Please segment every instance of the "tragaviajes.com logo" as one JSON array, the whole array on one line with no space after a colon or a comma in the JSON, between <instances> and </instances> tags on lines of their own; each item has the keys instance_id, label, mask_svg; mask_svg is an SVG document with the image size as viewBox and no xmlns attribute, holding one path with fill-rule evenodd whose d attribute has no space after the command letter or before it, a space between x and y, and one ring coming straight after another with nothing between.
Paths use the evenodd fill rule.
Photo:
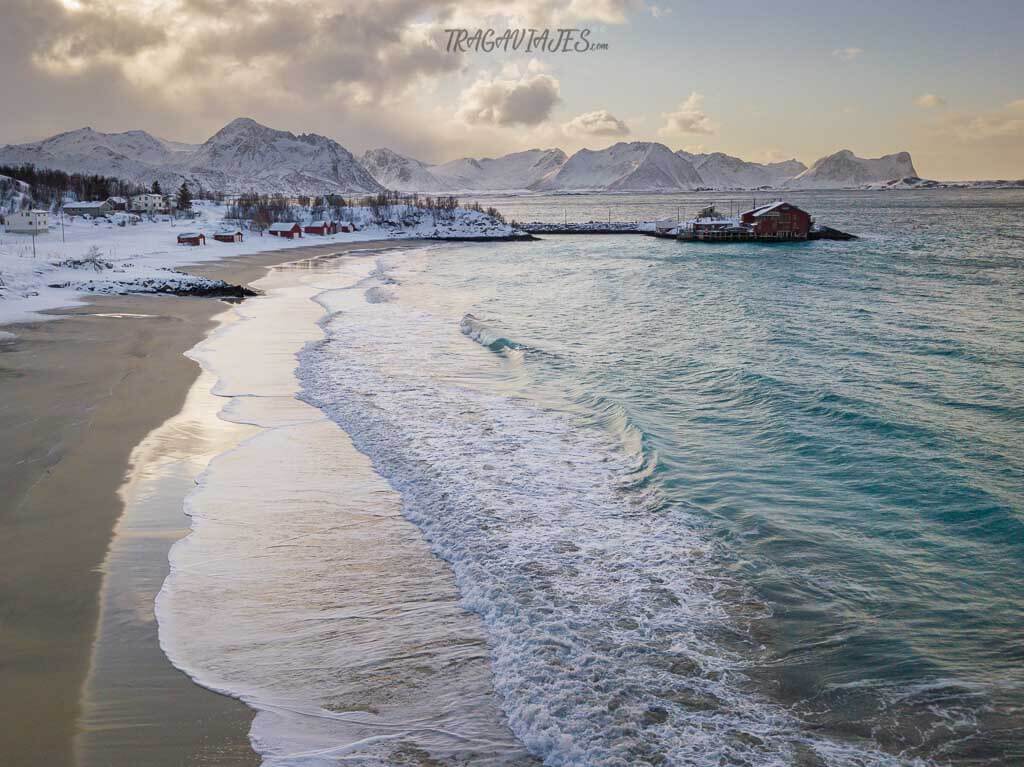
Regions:
<instances>
[{"instance_id":1,"label":"tragaviajes.com logo","mask_svg":"<svg viewBox=\"0 0 1024 767\"><path fill-rule=\"evenodd\" d=\"M608 49L608 43L597 43L590 40L591 30L571 28L545 29L507 29L500 32L495 29L481 29L452 28L443 30L448 33L446 51L450 53L485 52L562 53L582 53Z\"/></svg>"}]
</instances>

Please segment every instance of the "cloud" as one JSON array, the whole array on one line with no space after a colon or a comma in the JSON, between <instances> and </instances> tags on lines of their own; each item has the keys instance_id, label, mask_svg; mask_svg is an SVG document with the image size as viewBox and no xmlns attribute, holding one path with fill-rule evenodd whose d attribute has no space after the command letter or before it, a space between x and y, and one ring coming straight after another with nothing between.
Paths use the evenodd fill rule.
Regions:
<instances>
[{"instance_id":1,"label":"cloud","mask_svg":"<svg viewBox=\"0 0 1024 767\"><path fill-rule=\"evenodd\" d=\"M520 125L534 126L548 119L554 106L560 101L560 88L558 80L547 74L529 71L521 75L507 71L495 78L483 73L460 95L460 106L456 116L467 124L485 124L505 126Z\"/></svg>"},{"instance_id":2,"label":"cloud","mask_svg":"<svg viewBox=\"0 0 1024 767\"><path fill-rule=\"evenodd\" d=\"M397 128L383 121L391 110L407 114L408 132L429 133L420 120L432 111L427 96L465 68L470 55L445 51L446 26L515 28L625 23L631 13L643 13L643 0L322 0L313 4L289 0L4 0L0 33L0 100L19 107L0 121L0 143L27 140L88 123L107 130L146 128L197 141L239 114L251 114L266 122L294 129L328 132L359 144L361 137L348 132L377 123L365 139L376 144L380 133L393 133ZM531 124L546 118L559 93L554 78L527 78L503 95L500 81L487 92L481 87L473 94L487 105L475 118L505 124ZM447 132L462 125L462 132L443 141L445 146L470 138L464 122L452 122Z\"/></svg>"},{"instance_id":3,"label":"cloud","mask_svg":"<svg viewBox=\"0 0 1024 767\"><path fill-rule=\"evenodd\" d=\"M652 17L657 18L661 18L672 14L672 7L659 6L653 4L648 6L648 10Z\"/></svg>"},{"instance_id":4,"label":"cloud","mask_svg":"<svg viewBox=\"0 0 1024 767\"><path fill-rule=\"evenodd\" d=\"M680 134L714 134L718 127L703 110L703 95L693 90L686 100L681 103L676 111L662 114L665 122L659 133L664 136L672 136Z\"/></svg>"},{"instance_id":5,"label":"cloud","mask_svg":"<svg viewBox=\"0 0 1024 767\"><path fill-rule=\"evenodd\" d=\"M628 11L641 4L636 0L570 0L567 11L569 16L582 20L590 20L612 24L620 24L626 21Z\"/></svg>"},{"instance_id":6,"label":"cloud","mask_svg":"<svg viewBox=\"0 0 1024 767\"><path fill-rule=\"evenodd\" d=\"M932 93L926 93L917 98L914 103L918 106L925 109L931 109L943 106L947 103L944 98Z\"/></svg>"},{"instance_id":7,"label":"cloud","mask_svg":"<svg viewBox=\"0 0 1024 767\"><path fill-rule=\"evenodd\" d=\"M861 56L864 52L863 48L855 47L846 47L833 50L831 55L844 61L851 61Z\"/></svg>"},{"instance_id":8,"label":"cloud","mask_svg":"<svg viewBox=\"0 0 1024 767\"><path fill-rule=\"evenodd\" d=\"M787 154L783 151L777 148L766 148L758 151L753 154L755 161L766 163L774 163L783 162L792 159L792 154Z\"/></svg>"},{"instance_id":9,"label":"cloud","mask_svg":"<svg viewBox=\"0 0 1024 767\"><path fill-rule=\"evenodd\" d=\"M563 131L570 136L582 135L595 136L627 136L631 131L625 122L617 118L606 110L597 110L591 112L580 114L562 125Z\"/></svg>"},{"instance_id":10,"label":"cloud","mask_svg":"<svg viewBox=\"0 0 1024 767\"><path fill-rule=\"evenodd\" d=\"M1024 139L1024 99L1008 102L1003 108L980 113L956 113L948 115L938 124L938 132L950 135L960 141L971 143L980 142L990 142L994 144L1010 144L1016 146Z\"/></svg>"}]
</instances>

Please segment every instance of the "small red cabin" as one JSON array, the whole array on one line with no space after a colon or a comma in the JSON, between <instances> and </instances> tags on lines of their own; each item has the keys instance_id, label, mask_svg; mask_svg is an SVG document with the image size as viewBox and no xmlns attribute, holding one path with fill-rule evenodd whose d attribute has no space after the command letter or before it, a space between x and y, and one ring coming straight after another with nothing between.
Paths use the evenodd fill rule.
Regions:
<instances>
[{"instance_id":1,"label":"small red cabin","mask_svg":"<svg viewBox=\"0 0 1024 767\"><path fill-rule=\"evenodd\" d=\"M271 235L291 239L298 237L302 237L302 229L298 223L290 222L285 223L273 223L268 230Z\"/></svg>"},{"instance_id":2,"label":"small red cabin","mask_svg":"<svg viewBox=\"0 0 1024 767\"><path fill-rule=\"evenodd\" d=\"M741 217L742 223L752 226L755 236L759 239L807 239L812 222L810 214L794 205L781 200L742 213Z\"/></svg>"},{"instance_id":3,"label":"small red cabin","mask_svg":"<svg viewBox=\"0 0 1024 767\"><path fill-rule=\"evenodd\" d=\"M304 228L305 234L326 235L338 234L338 226L334 221L325 220L323 221L313 221Z\"/></svg>"},{"instance_id":4,"label":"small red cabin","mask_svg":"<svg viewBox=\"0 0 1024 767\"><path fill-rule=\"evenodd\" d=\"M224 231L218 232L213 235L213 238L217 241L229 243L239 243L243 241L243 233L239 230L235 230L233 231Z\"/></svg>"},{"instance_id":5,"label":"small red cabin","mask_svg":"<svg viewBox=\"0 0 1024 767\"><path fill-rule=\"evenodd\" d=\"M206 244L206 237L201 233L188 232L177 235L177 242L179 245L198 246Z\"/></svg>"}]
</instances>

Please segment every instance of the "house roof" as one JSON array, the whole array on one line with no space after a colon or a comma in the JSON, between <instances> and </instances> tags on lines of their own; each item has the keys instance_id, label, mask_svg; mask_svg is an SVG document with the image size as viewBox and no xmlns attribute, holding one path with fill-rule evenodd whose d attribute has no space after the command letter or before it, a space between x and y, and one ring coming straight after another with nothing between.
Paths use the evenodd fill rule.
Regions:
<instances>
[{"instance_id":1,"label":"house roof","mask_svg":"<svg viewBox=\"0 0 1024 767\"><path fill-rule=\"evenodd\" d=\"M313 221L307 226L314 227L323 227L330 226L333 222L329 220L323 220L319 221Z\"/></svg>"},{"instance_id":2,"label":"house roof","mask_svg":"<svg viewBox=\"0 0 1024 767\"><path fill-rule=\"evenodd\" d=\"M271 224L270 231L290 231L295 228L298 224L294 222L280 222Z\"/></svg>"},{"instance_id":3,"label":"house roof","mask_svg":"<svg viewBox=\"0 0 1024 767\"><path fill-rule=\"evenodd\" d=\"M215 234L222 235L229 235L242 234L242 230L238 228L229 228L227 229L222 229L218 230Z\"/></svg>"},{"instance_id":4,"label":"house roof","mask_svg":"<svg viewBox=\"0 0 1024 767\"><path fill-rule=\"evenodd\" d=\"M108 201L88 201L86 202L81 202L65 203L65 207L90 209L97 208L97 209L108 205Z\"/></svg>"},{"instance_id":5,"label":"house roof","mask_svg":"<svg viewBox=\"0 0 1024 767\"><path fill-rule=\"evenodd\" d=\"M193 238L197 238L204 236L200 233L194 232L185 232L178 235L178 239Z\"/></svg>"},{"instance_id":6,"label":"house roof","mask_svg":"<svg viewBox=\"0 0 1024 767\"><path fill-rule=\"evenodd\" d=\"M783 205L791 205L783 200L779 200L772 203L765 205L746 211L743 215L747 215L750 214L756 217L760 216Z\"/></svg>"}]
</instances>

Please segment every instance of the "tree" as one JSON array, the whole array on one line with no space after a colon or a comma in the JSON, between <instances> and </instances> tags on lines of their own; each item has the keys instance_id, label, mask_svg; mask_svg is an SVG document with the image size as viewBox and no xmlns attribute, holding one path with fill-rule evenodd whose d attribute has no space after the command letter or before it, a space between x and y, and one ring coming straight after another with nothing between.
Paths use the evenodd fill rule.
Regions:
<instances>
[{"instance_id":1,"label":"tree","mask_svg":"<svg viewBox=\"0 0 1024 767\"><path fill-rule=\"evenodd\" d=\"M152 185L151 190L153 194L162 194L162 190L159 181L154 180Z\"/></svg>"},{"instance_id":2,"label":"tree","mask_svg":"<svg viewBox=\"0 0 1024 767\"><path fill-rule=\"evenodd\" d=\"M191 209L192 203L192 196L185 182L182 183L177 193L177 206L180 211L186 211Z\"/></svg>"}]
</instances>

